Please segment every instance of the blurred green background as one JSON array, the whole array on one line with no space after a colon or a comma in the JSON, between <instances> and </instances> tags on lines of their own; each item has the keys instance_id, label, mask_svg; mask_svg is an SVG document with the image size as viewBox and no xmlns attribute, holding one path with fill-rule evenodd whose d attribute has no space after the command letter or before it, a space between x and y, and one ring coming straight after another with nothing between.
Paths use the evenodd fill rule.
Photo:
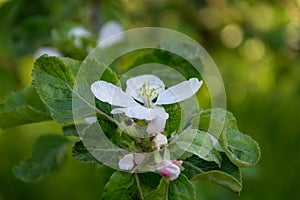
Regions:
<instances>
[{"instance_id":1,"label":"blurred green background","mask_svg":"<svg viewBox=\"0 0 300 200\"><path fill-rule=\"evenodd\" d=\"M20 89L31 83L30 73L39 47L53 47L64 56L81 59L89 52L70 44L65 33L69 27L82 26L91 32L94 39L98 38L98 32L107 21L114 20L126 29L148 26L166 27L186 34L199 42L209 53L221 71L227 92L228 108L236 116L241 131L250 135L259 142L262 150L262 159L256 167L243 170L243 190L238 198L219 186L205 182L201 183L197 189L201 199L239 199L243 200L262 199L300 199L300 103L300 0L272 0L268 1L254 0L241 1L235 0L120 0L113 1L105 0L68 0L64 1L56 0L0 0L0 99L15 90ZM39 135L51 132L61 132L61 127L53 122L46 122L0 130L0 200L43 199L99 199L111 171L104 167L80 163L68 155L65 165L57 172L34 184L26 184L13 177L12 168L30 155L32 144ZM88 41L86 47L94 44Z\"/></svg>"}]
</instances>

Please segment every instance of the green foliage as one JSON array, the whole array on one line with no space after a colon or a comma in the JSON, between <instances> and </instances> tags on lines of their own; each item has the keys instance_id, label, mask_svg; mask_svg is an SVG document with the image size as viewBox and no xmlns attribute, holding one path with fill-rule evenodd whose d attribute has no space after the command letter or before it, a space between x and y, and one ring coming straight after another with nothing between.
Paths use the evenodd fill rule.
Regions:
<instances>
[{"instance_id":1,"label":"green foliage","mask_svg":"<svg viewBox=\"0 0 300 200\"><path fill-rule=\"evenodd\" d=\"M169 117L166 123L165 130L167 132L168 136L170 136L178 131L181 125L181 122L184 121L181 117L183 115L180 113L184 111L181 108L179 103L175 103L177 104L173 104L164 106L164 107L166 111L169 115Z\"/></svg>"},{"instance_id":2,"label":"green foliage","mask_svg":"<svg viewBox=\"0 0 300 200\"><path fill-rule=\"evenodd\" d=\"M139 199L138 194L139 196L137 185L133 175L128 173L116 171L111 177L110 180L105 187L104 192L104 193L101 199L106 200L122 200L135 199Z\"/></svg>"},{"instance_id":3,"label":"green foliage","mask_svg":"<svg viewBox=\"0 0 300 200\"><path fill-rule=\"evenodd\" d=\"M59 58L57 57L41 56L35 63L34 69L32 74L33 78L33 84L40 97L45 104L49 109L52 117L58 122L64 124L73 121L72 108L72 97L73 87L77 72L80 66L80 62L67 58Z\"/></svg>"},{"instance_id":4,"label":"green foliage","mask_svg":"<svg viewBox=\"0 0 300 200\"><path fill-rule=\"evenodd\" d=\"M18 92L13 93L8 96L1 102L0 107L0 127L7 128L25 124L49 120L51 119L50 114L48 110L44 104L43 104L35 90L32 86L29 86Z\"/></svg>"},{"instance_id":5,"label":"green foliage","mask_svg":"<svg viewBox=\"0 0 300 200\"><path fill-rule=\"evenodd\" d=\"M243 170L243 178L246 187L239 199L294 199L299 196L300 159L291 159L298 157L300 144L300 125L299 121L300 99L300 75L299 32L300 28L299 17L299 1L262 1L258 0L244 1L227 1L223 3L215 3L211 1L174 1L170 0L158 1L116 1L94 1L66 0L38 1L22 0L1 0L0 5L0 97L6 96L11 91L25 86L19 80L30 77L28 73L23 73L25 68L29 69L31 64L22 65L22 59L32 59L32 55L36 49L42 46L47 46L55 48L64 55L77 59L77 51L86 53L86 49L73 49L55 38L55 31L59 31L70 22L98 32L99 26L110 20L117 20L129 30L138 26L151 27L167 27L188 35L200 43L209 53L219 67L226 87L228 109L232 111L238 120L241 132L248 133L262 145L263 158L257 167ZM58 177L55 176L40 184L23 184L11 177L10 168L30 145L35 134L33 127L39 129L41 133L49 130L43 123L39 123L0 131L1 140L0 191L2 199L43 199L47 200L82 199L97 199L96 194L100 194L102 190L102 183L107 179L90 172L91 166L81 165L73 161L64 170ZM225 191L209 184L202 184L197 190L197 199L237 199ZM202 109L210 106L208 95L202 95L205 86L198 95ZM126 70L126 66L120 65L120 70L116 70L118 74L123 75ZM8 76L3 70L10 72L14 76ZM57 192L49 194L49 188ZM124 63L132 61L129 59L124 59ZM13 119L9 122L14 124L17 120ZM5 113L4 117L12 117ZM276 156L276 165L273 161Z\"/></svg>"},{"instance_id":6,"label":"green foliage","mask_svg":"<svg viewBox=\"0 0 300 200\"><path fill-rule=\"evenodd\" d=\"M225 150L226 155L227 155L234 164L240 167L248 167L253 166L259 161L261 154L260 149L258 143L249 136L243 134L237 130L227 129L222 134L220 142Z\"/></svg>"},{"instance_id":7,"label":"green foliage","mask_svg":"<svg viewBox=\"0 0 300 200\"><path fill-rule=\"evenodd\" d=\"M145 196L145 200L153 200L151 199L159 200L163 200L167 199L168 186L166 180L163 178L162 178L156 190L153 191L149 193Z\"/></svg>"},{"instance_id":8,"label":"green foliage","mask_svg":"<svg viewBox=\"0 0 300 200\"><path fill-rule=\"evenodd\" d=\"M221 161L221 157L219 153L214 148L213 142L211 140L208 134L208 133L199 130L193 129L189 129L179 134L178 138L176 138L177 142L176 143L180 148L186 152L188 152L198 156L198 157L207 161L212 161L220 165Z\"/></svg>"},{"instance_id":9,"label":"green foliage","mask_svg":"<svg viewBox=\"0 0 300 200\"><path fill-rule=\"evenodd\" d=\"M59 167L63 161L65 157L66 151L69 143L69 140L65 138L60 135L44 135L39 138L34 144L31 157L27 160L21 163L13 169L14 175L19 179L25 182L34 182L40 180L43 176Z\"/></svg>"},{"instance_id":10,"label":"green foliage","mask_svg":"<svg viewBox=\"0 0 300 200\"><path fill-rule=\"evenodd\" d=\"M152 200L150 199L161 200L169 199L172 200L194 200L196 199L194 187L193 187L192 183L188 180L186 176L182 175L180 175L178 179L175 180L170 182L163 178L162 178L160 183L156 190L153 191L145 196L145 200Z\"/></svg>"},{"instance_id":11,"label":"green foliage","mask_svg":"<svg viewBox=\"0 0 300 200\"><path fill-rule=\"evenodd\" d=\"M194 200L196 199L195 195L195 191L193 186L189 180L183 175L180 175L179 178L174 181L170 182L169 189L168 199L173 200L187 200L191 199Z\"/></svg>"},{"instance_id":12,"label":"green foliage","mask_svg":"<svg viewBox=\"0 0 300 200\"><path fill-rule=\"evenodd\" d=\"M218 139L219 136L219 143L222 147L226 154L232 162L236 165L240 167L248 167L253 166L257 163L260 158L260 149L258 143L249 136L245 135L239 131L237 126L237 122L233 115L229 112L219 108L210 110L204 111L200 114L200 129L202 126L204 130L208 130L208 124L212 122L218 124L211 129L210 128L211 133L215 135ZM217 132L220 126L222 127L221 135Z\"/></svg>"},{"instance_id":13,"label":"green foliage","mask_svg":"<svg viewBox=\"0 0 300 200\"><path fill-rule=\"evenodd\" d=\"M220 133L219 134L220 128L218 127L221 127L221 131L224 129L228 128L237 129L237 122L233 114L226 110L219 108L215 108L211 109L203 110L200 114L199 129L202 129L208 131L208 127L209 129L210 128L209 132L215 136L215 137L219 137ZM209 127L210 123L216 124L214 126L210 127ZM194 119L197 120L197 118Z\"/></svg>"},{"instance_id":14,"label":"green foliage","mask_svg":"<svg viewBox=\"0 0 300 200\"><path fill-rule=\"evenodd\" d=\"M177 200L181 200L196 199L195 194L194 188L191 182L187 178L186 176L182 175L177 179L171 182L165 178L161 178L160 182L157 188L148 193L143 193L143 187L145 186L140 183L141 178L146 176L135 174L135 175L127 173L117 171L111 176L110 180L105 187L104 193L101 199L107 199L111 200L116 199L126 200L131 199L160 200L158 199L166 200L164 199ZM156 180L156 184L158 184Z\"/></svg>"},{"instance_id":15,"label":"green foliage","mask_svg":"<svg viewBox=\"0 0 300 200\"><path fill-rule=\"evenodd\" d=\"M183 173L193 181L201 180L205 180L214 182L226 188L235 193L239 193L241 191L242 187L241 173L239 168L233 164L225 154L221 152L222 160L221 166L219 166L215 163L206 161L196 156L189 157L184 161L183 165L185 169Z\"/></svg>"},{"instance_id":16,"label":"green foliage","mask_svg":"<svg viewBox=\"0 0 300 200\"><path fill-rule=\"evenodd\" d=\"M214 182L219 184L235 193L239 194L242 188L242 184L238 180L224 172L220 171L211 171L207 172L204 172L196 176L193 180L205 180Z\"/></svg>"},{"instance_id":17,"label":"green foliage","mask_svg":"<svg viewBox=\"0 0 300 200\"><path fill-rule=\"evenodd\" d=\"M93 156L91 154L86 148L82 142L83 141L77 141L72 148L72 156L77 160L86 163L91 163L98 162L98 160Z\"/></svg>"},{"instance_id":18,"label":"green foliage","mask_svg":"<svg viewBox=\"0 0 300 200\"><path fill-rule=\"evenodd\" d=\"M152 190L156 188L159 184L162 178L160 174L151 172L146 172L148 173L142 173L138 174L138 175L141 185L146 187L147 186L151 188Z\"/></svg>"},{"instance_id":19,"label":"green foliage","mask_svg":"<svg viewBox=\"0 0 300 200\"><path fill-rule=\"evenodd\" d=\"M128 173L117 171L113 174L105 187L102 199L174 199L196 199L195 191L193 184L203 180L215 182L235 193L239 194L242 188L240 168L254 166L260 158L260 150L258 144L249 136L245 135L238 130L237 121L231 113L225 110L217 108L201 111L200 115L195 118L190 108L184 110L180 103L164 107L169 116L165 129L170 143L165 148L165 153L169 152L183 160L183 166L181 174L176 180L171 181L167 178L161 178L156 168L159 163L154 162L151 170L145 174ZM0 119L5 119L6 114L9 120L1 122L4 126L9 127L21 124L45 120L51 118L63 125L64 136L80 136L80 139L85 140L92 147L87 149L82 141L75 142L72 149L72 155L76 160L86 163L96 163L101 164L93 155L99 156L105 160L116 163L120 160L120 153L125 153L124 149L134 152L139 151L146 152L153 151L152 147L153 137L138 138L134 137L145 129L146 122L137 120L120 117L120 121L112 118L110 105L95 99L95 108L74 90L75 80L82 62L67 58L43 56L34 63L33 78L33 84L22 91L9 96L1 106ZM63 159L69 140L62 136L57 135L41 136L33 148L32 157L15 168L14 173L16 177L26 182L33 182L39 180L47 173L57 168ZM190 78L195 71L186 70L191 68L189 63L181 57L162 50L147 50L134 61L132 66L145 62L160 61L164 64L172 64L174 69L178 70L185 78ZM161 43L161 48L184 49L180 52L195 61L198 49L178 41L167 40ZM109 68L104 68L98 61L89 59L86 63L92 67L100 67L105 70L100 79L119 85L119 79L115 72ZM87 124L82 121L86 117L86 109L97 109L97 123ZM86 106L75 108L84 110L76 120L82 120L74 125L73 109L74 97ZM97 134L99 124L105 135ZM192 129L189 127L199 121L198 127ZM85 73L96 73L92 70ZM121 130L120 124L126 128ZM77 130L83 131L77 134ZM116 151L115 146L120 147ZM89 89L86 93L91 93Z\"/></svg>"}]
</instances>

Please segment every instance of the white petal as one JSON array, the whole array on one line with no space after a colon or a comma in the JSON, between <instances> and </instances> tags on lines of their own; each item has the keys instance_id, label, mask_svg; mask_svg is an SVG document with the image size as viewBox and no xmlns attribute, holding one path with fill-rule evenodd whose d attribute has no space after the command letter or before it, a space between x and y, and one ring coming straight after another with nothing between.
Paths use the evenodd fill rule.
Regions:
<instances>
[{"instance_id":1,"label":"white petal","mask_svg":"<svg viewBox=\"0 0 300 200\"><path fill-rule=\"evenodd\" d=\"M158 133L153 140L153 141L155 144L157 150L158 150L163 146L169 143L168 142L168 141L166 136L160 133Z\"/></svg>"},{"instance_id":2,"label":"white petal","mask_svg":"<svg viewBox=\"0 0 300 200\"><path fill-rule=\"evenodd\" d=\"M115 108L110 112L113 114L119 114L124 113L127 117L134 118L138 119L145 120L149 121L154 119L156 117L153 115L151 115L151 112L152 108L147 108L140 105L137 106L125 108Z\"/></svg>"},{"instance_id":3,"label":"white petal","mask_svg":"<svg viewBox=\"0 0 300 200\"><path fill-rule=\"evenodd\" d=\"M148 123L146 131L150 134L154 133L158 133L163 132L166 124L166 120L167 120L169 116L166 112L163 107L154 107L151 111L151 115L152 115L154 119L149 122Z\"/></svg>"},{"instance_id":4,"label":"white petal","mask_svg":"<svg viewBox=\"0 0 300 200\"><path fill-rule=\"evenodd\" d=\"M169 88L160 94L156 102L157 105L162 105L171 104L175 103L180 102L187 99L191 97L198 91L201 86L203 82L204 81L200 81L196 78L192 78L187 81L184 81L176 85Z\"/></svg>"},{"instance_id":5,"label":"white petal","mask_svg":"<svg viewBox=\"0 0 300 200\"><path fill-rule=\"evenodd\" d=\"M126 83L127 87L126 89L126 93L130 95L134 94L136 91L136 89L139 89L144 83L148 83L149 82L152 86L152 84L158 86L162 86L163 90L164 88L164 83L156 76L149 74L144 75L138 76L128 79Z\"/></svg>"},{"instance_id":6,"label":"white petal","mask_svg":"<svg viewBox=\"0 0 300 200\"><path fill-rule=\"evenodd\" d=\"M140 105L134 101L131 97L121 90L122 89L110 83L103 81L95 81L91 86L91 90L97 99L115 106L127 107L135 105Z\"/></svg>"},{"instance_id":7,"label":"white petal","mask_svg":"<svg viewBox=\"0 0 300 200\"><path fill-rule=\"evenodd\" d=\"M118 165L121 170L131 170L134 166L134 158L133 154L128 154L126 155L120 159Z\"/></svg>"}]
</instances>

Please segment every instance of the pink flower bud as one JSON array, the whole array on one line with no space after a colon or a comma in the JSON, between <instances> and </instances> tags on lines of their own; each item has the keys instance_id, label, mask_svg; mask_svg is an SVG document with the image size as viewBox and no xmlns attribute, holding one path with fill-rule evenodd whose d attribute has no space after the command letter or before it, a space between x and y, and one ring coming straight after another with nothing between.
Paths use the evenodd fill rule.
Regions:
<instances>
[{"instance_id":1,"label":"pink flower bud","mask_svg":"<svg viewBox=\"0 0 300 200\"><path fill-rule=\"evenodd\" d=\"M174 161L167 160L163 160L159 165L157 169L161 175L166 176L170 178L170 180L174 180L177 179L180 174L180 167L177 165L178 163L175 164ZM181 161L177 161L175 162L179 162Z\"/></svg>"}]
</instances>

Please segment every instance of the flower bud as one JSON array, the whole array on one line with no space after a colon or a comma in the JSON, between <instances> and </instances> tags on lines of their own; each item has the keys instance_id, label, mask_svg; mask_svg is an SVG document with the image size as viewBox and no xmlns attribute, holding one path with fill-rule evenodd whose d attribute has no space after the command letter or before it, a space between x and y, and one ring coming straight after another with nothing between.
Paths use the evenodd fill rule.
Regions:
<instances>
[{"instance_id":1,"label":"flower bud","mask_svg":"<svg viewBox=\"0 0 300 200\"><path fill-rule=\"evenodd\" d=\"M166 136L160 133L159 133L154 137L153 141L155 145L155 148L158 150L160 150L161 147L169 143L168 142L168 141Z\"/></svg>"},{"instance_id":2,"label":"flower bud","mask_svg":"<svg viewBox=\"0 0 300 200\"><path fill-rule=\"evenodd\" d=\"M134 162L134 158L133 154L128 154L126 155L120 159L118 165L121 170L129 170L133 169L133 168L135 164Z\"/></svg>"},{"instance_id":3,"label":"flower bud","mask_svg":"<svg viewBox=\"0 0 300 200\"><path fill-rule=\"evenodd\" d=\"M174 180L177 179L180 174L180 168L177 164L176 162L168 160L163 160L159 165L157 169L161 175L166 176L170 178L170 180ZM176 161L179 162L181 161Z\"/></svg>"}]
</instances>

